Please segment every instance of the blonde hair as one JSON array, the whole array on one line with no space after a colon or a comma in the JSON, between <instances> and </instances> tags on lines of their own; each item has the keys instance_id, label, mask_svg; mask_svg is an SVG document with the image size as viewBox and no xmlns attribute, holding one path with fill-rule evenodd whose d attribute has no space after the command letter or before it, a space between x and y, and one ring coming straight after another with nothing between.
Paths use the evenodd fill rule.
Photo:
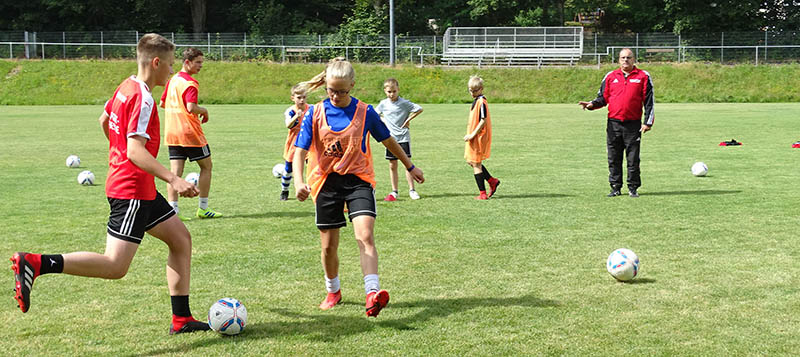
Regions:
<instances>
[{"instance_id":1,"label":"blonde hair","mask_svg":"<svg viewBox=\"0 0 800 357\"><path fill-rule=\"evenodd\" d=\"M320 73L308 81L302 82L298 85L301 88L307 93L312 91L325 85L328 78L347 79L345 80L355 81L355 72L350 62L346 61L344 57L336 57L329 62L325 70Z\"/></svg>"},{"instance_id":2,"label":"blonde hair","mask_svg":"<svg viewBox=\"0 0 800 357\"><path fill-rule=\"evenodd\" d=\"M307 94L307 93L306 89L301 85L303 84L295 84L291 89L291 93L293 96L296 95L303 95Z\"/></svg>"},{"instance_id":3,"label":"blonde hair","mask_svg":"<svg viewBox=\"0 0 800 357\"><path fill-rule=\"evenodd\" d=\"M476 75L472 75L474 76L471 76L468 82L468 86L470 89L483 88L483 79Z\"/></svg>"},{"instance_id":4,"label":"blonde hair","mask_svg":"<svg viewBox=\"0 0 800 357\"><path fill-rule=\"evenodd\" d=\"M153 33L149 33L142 36L137 45L137 61L140 65L144 65L150 62L156 57L163 56L170 52L174 52L175 46L173 43L161 35Z\"/></svg>"},{"instance_id":5,"label":"blonde hair","mask_svg":"<svg viewBox=\"0 0 800 357\"><path fill-rule=\"evenodd\" d=\"M392 85L399 88L399 82L394 78L387 78L383 83L384 88L390 85Z\"/></svg>"}]
</instances>

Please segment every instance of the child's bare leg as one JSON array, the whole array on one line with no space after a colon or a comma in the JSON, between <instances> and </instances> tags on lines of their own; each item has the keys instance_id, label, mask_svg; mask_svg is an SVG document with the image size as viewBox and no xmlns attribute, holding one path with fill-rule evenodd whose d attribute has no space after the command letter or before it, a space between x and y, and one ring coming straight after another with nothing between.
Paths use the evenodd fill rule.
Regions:
<instances>
[{"instance_id":1,"label":"child's bare leg","mask_svg":"<svg viewBox=\"0 0 800 357\"><path fill-rule=\"evenodd\" d=\"M375 218L371 216L363 215L353 218L352 221L356 240L359 248L360 256L360 261L363 275L378 274L378 256L374 238L374 226Z\"/></svg>"},{"instance_id":2,"label":"child's bare leg","mask_svg":"<svg viewBox=\"0 0 800 357\"><path fill-rule=\"evenodd\" d=\"M119 279L125 276L139 245L135 243L124 241L107 234L107 239L106 248L104 254L92 252L78 252L68 253L63 255L64 263L63 273L72 275L88 277L95 277L107 279Z\"/></svg>"},{"instance_id":3,"label":"child's bare leg","mask_svg":"<svg viewBox=\"0 0 800 357\"><path fill-rule=\"evenodd\" d=\"M397 169L398 163L397 165L398 160L390 160L389 162L390 174L390 178L393 192L397 192L398 190L398 180L399 182Z\"/></svg>"},{"instance_id":4,"label":"child's bare leg","mask_svg":"<svg viewBox=\"0 0 800 357\"><path fill-rule=\"evenodd\" d=\"M321 254L321 260L326 277L330 279L338 277L339 260L338 257L339 233L339 228L320 230Z\"/></svg>"}]
</instances>

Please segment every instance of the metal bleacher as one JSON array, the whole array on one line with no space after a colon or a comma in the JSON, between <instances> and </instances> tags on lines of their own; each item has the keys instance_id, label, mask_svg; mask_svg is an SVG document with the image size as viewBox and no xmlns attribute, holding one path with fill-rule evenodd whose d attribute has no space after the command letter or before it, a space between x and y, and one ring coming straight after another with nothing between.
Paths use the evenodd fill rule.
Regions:
<instances>
[{"instance_id":1,"label":"metal bleacher","mask_svg":"<svg viewBox=\"0 0 800 357\"><path fill-rule=\"evenodd\" d=\"M566 66L578 63L583 51L583 27L452 27L447 29L444 35L443 52L440 63L447 65L508 66L533 66L538 67L550 65Z\"/></svg>"}]
</instances>

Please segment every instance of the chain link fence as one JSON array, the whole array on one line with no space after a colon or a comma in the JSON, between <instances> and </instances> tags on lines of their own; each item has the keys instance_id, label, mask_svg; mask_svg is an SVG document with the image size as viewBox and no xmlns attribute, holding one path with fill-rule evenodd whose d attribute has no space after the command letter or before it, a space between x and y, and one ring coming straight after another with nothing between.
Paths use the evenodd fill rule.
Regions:
<instances>
[{"instance_id":1,"label":"chain link fence","mask_svg":"<svg viewBox=\"0 0 800 357\"><path fill-rule=\"evenodd\" d=\"M582 64L597 64L615 62L617 53L623 47L632 48L639 62L704 62L728 64L746 63L755 64L797 62L800 57L800 31L790 32L763 31L685 34L661 33L584 33ZM330 58L341 56L355 62L374 63L389 63L389 36L344 36L340 34L317 35L255 36L245 33L161 33L176 44L179 52L186 47L200 48L210 60L242 61L249 60L280 62L327 62ZM17 32L0 32L0 58L17 59L128 59L135 58L135 45L143 33L135 31L69 32ZM396 36L396 62L426 65L439 65L443 49L442 36Z\"/></svg>"}]
</instances>

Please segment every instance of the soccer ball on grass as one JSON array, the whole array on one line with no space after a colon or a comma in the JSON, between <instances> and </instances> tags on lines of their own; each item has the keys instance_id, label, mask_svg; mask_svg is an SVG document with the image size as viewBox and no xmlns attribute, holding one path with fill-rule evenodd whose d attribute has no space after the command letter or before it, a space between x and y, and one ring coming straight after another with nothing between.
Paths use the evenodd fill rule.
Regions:
<instances>
[{"instance_id":1,"label":"soccer ball on grass","mask_svg":"<svg viewBox=\"0 0 800 357\"><path fill-rule=\"evenodd\" d=\"M80 172L78 176L77 177L77 181L79 184L89 186L94 185L95 179L95 175L90 171L89 170L85 170L85 171Z\"/></svg>"},{"instance_id":2,"label":"soccer ball on grass","mask_svg":"<svg viewBox=\"0 0 800 357\"><path fill-rule=\"evenodd\" d=\"M247 311L244 305L236 299L232 298L222 298L213 304L210 309L208 315L208 323L211 329L221 334L228 335L236 335L242 332L245 328L247 317Z\"/></svg>"},{"instance_id":3,"label":"soccer ball on grass","mask_svg":"<svg viewBox=\"0 0 800 357\"><path fill-rule=\"evenodd\" d=\"M71 155L67 157L66 162L66 166L69 168L76 168L80 166L80 158L75 155Z\"/></svg>"},{"instance_id":4,"label":"soccer ball on grass","mask_svg":"<svg viewBox=\"0 0 800 357\"><path fill-rule=\"evenodd\" d=\"M638 275L640 263L638 256L632 251L623 247L612 252L607 259L607 271L616 279L623 282L632 280Z\"/></svg>"},{"instance_id":5,"label":"soccer ball on grass","mask_svg":"<svg viewBox=\"0 0 800 357\"><path fill-rule=\"evenodd\" d=\"M280 178L283 176L285 165L283 164L277 164L273 167L272 172L273 176L276 178Z\"/></svg>"},{"instance_id":6,"label":"soccer ball on grass","mask_svg":"<svg viewBox=\"0 0 800 357\"><path fill-rule=\"evenodd\" d=\"M199 179L199 174L196 172L192 172L188 174L187 173L185 180L190 183L196 186L198 185Z\"/></svg>"},{"instance_id":7,"label":"soccer ball on grass","mask_svg":"<svg viewBox=\"0 0 800 357\"><path fill-rule=\"evenodd\" d=\"M709 170L707 165L703 162L697 162L691 167L691 171L694 176L705 176L708 172Z\"/></svg>"}]
</instances>

